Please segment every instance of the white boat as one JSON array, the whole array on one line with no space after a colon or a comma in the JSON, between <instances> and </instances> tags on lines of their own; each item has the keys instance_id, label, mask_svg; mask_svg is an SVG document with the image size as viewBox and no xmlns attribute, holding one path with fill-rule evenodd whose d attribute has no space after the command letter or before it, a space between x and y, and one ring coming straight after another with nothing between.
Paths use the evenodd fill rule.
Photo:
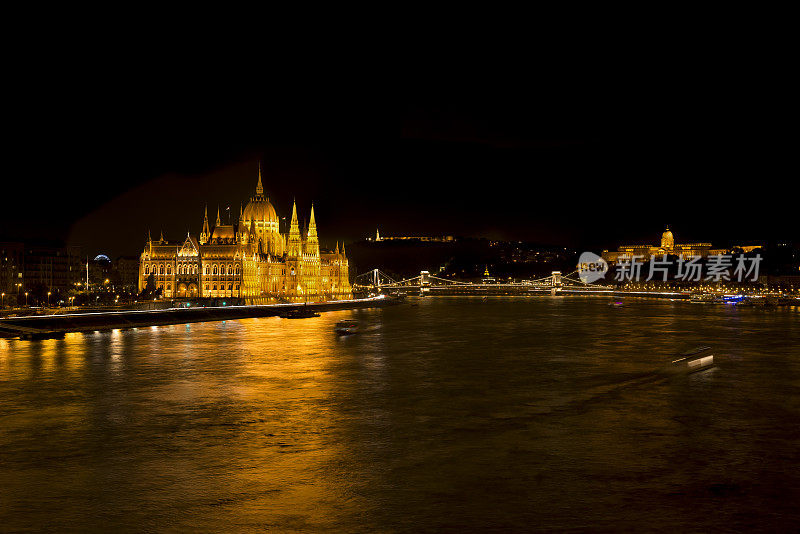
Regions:
<instances>
[{"instance_id":1,"label":"white boat","mask_svg":"<svg viewBox=\"0 0 800 534\"><path fill-rule=\"evenodd\" d=\"M344 320L336 323L335 332L339 335L350 335L354 334L358 332L358 323L354 321L350 320Z\"/></svg>"},{"instance_id":2,"label":"white boat","mask_svg":"<svg viewBox=\"0 0 800 534\"><path fill-rule=\"evenodd\" d=\"M689 373L706 369L714 365L714 354L704 354L712 348L709 346L701 346L678 355L679 357L671 362L674 370L681 371Z\"/></svg>"}]
</instances>

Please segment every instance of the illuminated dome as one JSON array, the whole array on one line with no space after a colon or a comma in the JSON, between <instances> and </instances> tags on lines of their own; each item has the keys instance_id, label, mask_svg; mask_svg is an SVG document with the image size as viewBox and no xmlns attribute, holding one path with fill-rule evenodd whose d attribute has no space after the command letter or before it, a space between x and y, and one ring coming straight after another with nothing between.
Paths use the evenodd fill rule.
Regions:
<instances>
[{"instance_id":1,"label":"illuminated dome","mask_svg":"<svg viewBox=\"0 0 800 534\"><path fill-rule=\"evenodd\" d=\"M667 250L672 250L674 247L674 238L672 233L667 226L665 233L662 234L661 243L661 248Z\"/></svg>"},{"instance_id":2,"label":"illuminated dome","mask_svg":"<svg viewBox=\"0 0 800 534\"><path fill-rule=\"evenodd\" d=\"M244 221L254 220L259 221L273 222L277 224L278 218L274 208L264 194L261 176L261 168L259 162L259 167L258 182L256 188L256 195L252 198L245 208L242 215Z\"/></svg>"},{"instance_id":3,"label":"illuminated dome","mask_svg":"<svg viewBox=\"0 0 800 534\"><path fill-rule=\"evenodd\" d=\"M278 219L275 209L266 197L257 195L250 200L243 212L243 217L245 221L249 221L253 219L257 221L265 221L277 223Z\"/></svg>"}]
</instances>

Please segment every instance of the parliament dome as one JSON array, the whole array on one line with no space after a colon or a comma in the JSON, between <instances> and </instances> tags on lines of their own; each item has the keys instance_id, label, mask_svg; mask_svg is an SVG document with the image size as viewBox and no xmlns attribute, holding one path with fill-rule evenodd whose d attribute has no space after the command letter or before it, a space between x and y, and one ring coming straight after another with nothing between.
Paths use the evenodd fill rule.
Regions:
<instances>
[{"instance_id":1,"label":"parliament dome","mask_svg":"<svg viewBox=\"0 0 800 534\"><path fill-rule=\"evenodd\" d=\"M244 221L248 221L252 220L278 223L278 218L275 209L264 195L264 191L262 182L260 162L259 165L259 170L255 196L251 198L250 202L246 206L242 214Z\"/></svg>"},{"instance_id":2,"label":"parliament dome","mask_svg":"<svg viewBox=\"0 0 800 534\"><path fill-rule=\"evenodd\" d=\"M252 198L243 211L243 215L244 221L254 220L259 221L278 222L278 218L275 210L269 201L269 200L262 196L257 196Z\"/></svg>"}]
</instances>

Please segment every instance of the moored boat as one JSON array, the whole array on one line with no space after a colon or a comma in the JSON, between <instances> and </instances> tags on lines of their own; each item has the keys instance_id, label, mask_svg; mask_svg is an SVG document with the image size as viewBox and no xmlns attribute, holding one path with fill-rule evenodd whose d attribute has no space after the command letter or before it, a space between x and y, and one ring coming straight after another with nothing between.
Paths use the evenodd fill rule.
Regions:
<instances>
[{"instance_id":1,"label":"moored boat","mask_svg":"<svg viewBox=\"0 0 800 534\"><path fill-rule=\"evenodd\" d=\"M301 307L288 310L280 315L281 318L292 319L312 318L316 317L320 317L320 314L311 309L305 307Z\"/></svg>"}]
</instances>

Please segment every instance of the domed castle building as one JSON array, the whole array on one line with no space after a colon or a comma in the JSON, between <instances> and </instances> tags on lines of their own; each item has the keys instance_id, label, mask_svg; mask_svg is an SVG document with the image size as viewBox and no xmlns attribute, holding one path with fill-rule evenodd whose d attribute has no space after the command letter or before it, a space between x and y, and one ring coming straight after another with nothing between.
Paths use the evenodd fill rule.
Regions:
<instances>
[{"instance_id":1,"label":"domed castle building","mask_svg":"<svg viewBox=\"0 0 800 534\"><path fill-rule=\"evenodd\" d=\"M637 261L647 261L653 256L673 255L686 259L697 256L704 258L710 255L729 253L727 249L712 249L712 243L698 243L676 244L673 234L667 226L661 237L660 247L647 244L639 245L622 245L615 251L604 250L601 255L608 263L616 263L620 261L630 261L633 256L637 256Z\"/></svg>"},{"instance_id":2,"label":"domed castle building","mask_svg":"<svg viewBox=\"0 0 800 534\"><path fill-rule=\"evenodd\" d=\"M211 227L206 209L199 239L188 233L183 243L168 243L162 235L157 242L149 237L140 258L139 279L139 291L145 289L150 279L162 292L164 298L198 297L221 298L241 298L250 303L278 300L328 300L352 297L348 271L349 265L343 244L340 252L338 244L333 252L320 251L313 205L307 230L301 234L295 203L293 207L289 233L281 233L277 213L264 193L260 166L255 194L240 212L237 224L222 225L218 208L215 224Z\"/></svg>"}]
</instances>

